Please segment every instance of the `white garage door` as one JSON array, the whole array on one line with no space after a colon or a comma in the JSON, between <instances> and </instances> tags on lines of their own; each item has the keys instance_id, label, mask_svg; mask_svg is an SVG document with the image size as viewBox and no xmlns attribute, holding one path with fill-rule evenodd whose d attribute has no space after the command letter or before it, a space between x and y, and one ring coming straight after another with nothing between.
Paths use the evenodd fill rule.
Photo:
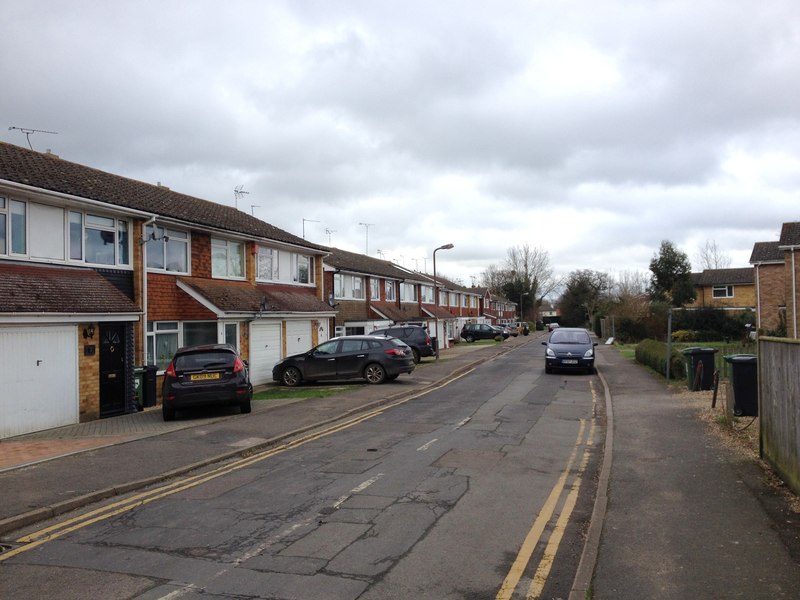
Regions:
<instances>
[{"instance_id":1,"label":"white garage door","mask_svg":"<svg viewBox=\"0 0 800 600\"><path fill-rule=\"evenodd\" d=\"M0 438L8 437L76 423L79 417L77 369L77 335L75 326L47 326L37 327L0 328Z\"/></svg>"},{"instance_id":2,"label":"white garage door","mask_svg":"<svg viewBox=\"0 0 800 600\"><path fill-rule=\"evenodd\" d=\"M287 355L292 355L301 353L310 350L312 346L311 324L311 320L300 320L296 321L286 321L286 338Z\"/></svg>"},{"instance_id":3,"label":"white garage door","mask_svg":"<svg viewBox=\"0 0 800 600\"><path fill-rule=\"evenodd\" d=\"M250 358L249 362L251 382L255 385L261 385L272 381L272 368L281 358L281 346L280 323L274 322L252 322L250 326Z\"/></svg>"}]
</instances>

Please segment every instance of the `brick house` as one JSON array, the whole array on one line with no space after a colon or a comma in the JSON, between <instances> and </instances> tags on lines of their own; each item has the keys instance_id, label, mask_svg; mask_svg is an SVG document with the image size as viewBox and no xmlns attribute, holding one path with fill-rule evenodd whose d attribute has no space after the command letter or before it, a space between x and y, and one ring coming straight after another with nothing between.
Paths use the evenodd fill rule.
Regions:
<instances>
[{"instance_id":1,"label":"brick house","mask_svg":"<svg viewBox=\"0 0 800 600\"><path fill-rule=\"evenodd\" d=\"M784 251L779 248L779 242L758 242L754 244L749 262L753 265L755 282L757 326L758 331L777 331L786 321L786 290L784 285L785 271L785 264Z\"/></svg>"},{"instance_id":2,"label":"brick house","mask_svg":"<svg viewBox=\"0 0 800 600\"><path fill-rule=\"evenodd\" d=\"M302 351L329 336L329 325L336 312L323 300L323 258L328 251L234 208L178 193L163 186L143 183L6 143L0 143L0 356L5 357L0 368L0 438L136 410L134 399L134 365L152 365L161 371L177 347L194 343L228 342L237 346L250 363L252 380L257 384L271 380L271 366L286 354Z\"/></svg>"},{"instance_id":3,"label":"brick house","mask_svg":"<svg viewBox=\"0 0 800 600\"><path fill-rule=\"evenodd\" d=\"M433 337L437 337L441 348L448 348L457 321L456 316L447 307L451 297L442 278L437 278L436 292L431 276L402 268L392 262L334 248L329 248L330 254L324 258L325 280L325 289L329 290L328 301L337 311L335 326L336 335L362 334L398 323L415 323L427 327ZM434 334L438 320L439 332Z\"/></svg>"},{"instance_id":4,"label":"brick house","mask_svg":"<svg viewBox=\"0 0 800 600\"><path fill-rule=\"evenodd\" d=\"M800 338L800 321L797 314L800 309L800 261L797 257L797 253L800 249L800 222L787 222L782 224L779 242L759 242L755 244L750 261L756 269L756 284L758 292L758 315L759 329L768 332L778 330L785 324L786 336L792 338Z\"/></svg>"},{"instance_id":5,"label":"brick house","mask_svg":"<svg viewBox=\"0 0 800 600\"><path fill-rule=\"evenodd\" d=\"M692 279L697 295L693 303L687 305L688 308L716 308L731 311L755 310L756 304L756 289L753 266L743 268L707 269L700 273L692 273Z\"/></svg>"}]
</instances>

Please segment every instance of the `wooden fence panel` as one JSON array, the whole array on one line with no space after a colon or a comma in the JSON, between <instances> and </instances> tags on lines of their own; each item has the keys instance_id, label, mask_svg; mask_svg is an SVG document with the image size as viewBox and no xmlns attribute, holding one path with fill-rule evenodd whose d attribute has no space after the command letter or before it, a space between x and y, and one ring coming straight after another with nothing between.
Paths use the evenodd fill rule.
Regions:
<instances>
[{"instance_id":1,"label":"wooden fence panel","mask_svg":"<svg viewBox=\"0 0 800 600\"><path fill-rule=\"evenodd\" d=\"M759 341L759 357L758 362L760 441L761 456L775 468L784 480L796 493L800 494L800 340L780 338L762 337Z\"/></svg>"}]
</instances>

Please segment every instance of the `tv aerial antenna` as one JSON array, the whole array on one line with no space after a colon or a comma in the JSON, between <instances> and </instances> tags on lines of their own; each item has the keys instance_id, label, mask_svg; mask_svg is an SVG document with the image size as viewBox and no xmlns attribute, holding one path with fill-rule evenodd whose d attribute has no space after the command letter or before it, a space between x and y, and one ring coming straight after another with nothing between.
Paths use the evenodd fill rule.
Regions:
<instances>
[{"instance_id":1,"label":"tv aerial antenna","mask_svg":"<svg viewBox=\"0 0 800 600\"><path fill-rule=\"evenodd\" d=\"M338 230L334 230L327 228L325 228L325 232L328 236L328 240L329 246L331 243L331 234L336 232Z\"/></svg>"},{"instance_id":2,"label":"tv aerial antenna","mask_svg":"<svg viewBox=\"0 0 800 600\"><path fill-rule=\"evenodd\" d=\"M59 134L58 132L43 130L11 126L7 129L12 130L18 130L25 134L29 145L30 149L33 150L30 140L30 135L34 133Z\"/></svg>"},{"instance_id":3,"label":"tv aerial antenna","mask_svg":"<svg viewBox=\"0 0 800 600\"><path fill-rule=\"evenodd\" d=\"M244 184L234 187L235 204L235 208L238 209L238 201L244 197L242 196L249 194L249 192L243 190Z\"/></svg>"}]
</instances>

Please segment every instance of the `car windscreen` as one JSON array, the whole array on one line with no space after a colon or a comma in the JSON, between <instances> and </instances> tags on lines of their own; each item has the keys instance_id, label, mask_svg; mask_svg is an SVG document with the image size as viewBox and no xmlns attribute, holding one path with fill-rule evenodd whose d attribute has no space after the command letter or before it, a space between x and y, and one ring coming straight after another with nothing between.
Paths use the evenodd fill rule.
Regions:
<instances>
[{"instance_id":1,"label":"car windscreen","mask_svg":"<svg viewBox=\"0 0 800 600\"><path fill-rule=\"evenodd\" d=\"M557 330L552 333L549 342L555 344L590 344L591 342L588 333L577 331L567 331Z\"/></svg>"},{"instance_id":2,"label":"car windscreen","mask_svg":"<svg viewBox=\"0 0 800 600\"><path fill-rule=\"evenodd\" d=\"M180 371L227 368L233 366L235 358L234 353L227 351L206 351L202 352L182 354L175 357L174 365L176 370Z\"/></svg>"}]
</instances>

